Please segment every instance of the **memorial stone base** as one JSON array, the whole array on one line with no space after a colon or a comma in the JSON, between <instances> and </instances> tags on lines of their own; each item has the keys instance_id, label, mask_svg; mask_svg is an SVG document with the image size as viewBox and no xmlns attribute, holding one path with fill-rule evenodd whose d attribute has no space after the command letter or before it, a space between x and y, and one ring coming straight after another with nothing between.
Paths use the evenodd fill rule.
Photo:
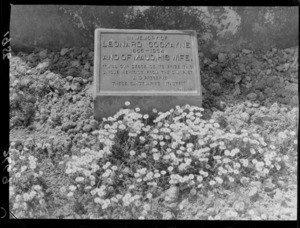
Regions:
<instances>
[{"instance_id":1,"label":"memorial stone base","mask_svg":"<svg viewBox=\"0 0 300 228\"><path fill-rule=\"evenodd\" d=\"M151 111L155 109L159 112L165 112L175 107L176 105L183 106L187 104L195 106L201 107L202 103L201 104L202 100L201 96L187 96L181 95L183 96L97 96L94 101L94 118L100 121L103 117L107 117L112 116L122 108L129 108L133 109L137 107L141 109L140 113L144 114L148 114L153 116L156 114ZM125 106L126 101L130 102L130 106Z\"/></svg>"}]
</instances>

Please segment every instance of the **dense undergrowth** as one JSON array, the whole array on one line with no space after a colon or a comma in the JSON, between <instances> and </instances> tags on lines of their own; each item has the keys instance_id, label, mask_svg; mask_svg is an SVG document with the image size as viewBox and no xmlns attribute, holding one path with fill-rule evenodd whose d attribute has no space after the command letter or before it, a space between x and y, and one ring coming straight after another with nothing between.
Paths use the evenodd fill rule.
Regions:
<instances>
[{"instance_id":1,"label":"dense undergrowth","mask_svg":"<svg viewBox=\"0 0 300 228\"><path fill-rule=\"evenodd\" d=\"M179 212L177 206L183 194L191 198L212 193L220 196L228 194L242 188L249 190L246 196L250 200L248 204L244 202L240 205L236 205L222 216L216 215L218 219L237 219L249 211L250 206L259 199L259 190L266 185L271 189L280 185L281 178L296 169L295 153L297 143L295 129L286 130L279 133L275 140L271 140L256 133L245 130L239 131L222 129L215 119L205 120L201 118L203 109L194 106L176 107L165 113L161 113L154 121L149 120L149 115L140 114L138 109L123 109L102 122L99 129L91 132L97 139L98 150L87 147L83 147L78 154L54 154L51 142L43 145L31 143L30 139L20 151L13 142L10 149L11 194L10 200L14 213L20 217L67 217L71 215L80 218L112 218L149 219L176 218ZM88 134L83 134L82 143L88 138ZM206 217L212 217L211 213L207 213Z\"/></svg>"},{"instance_id":2,"label":"dense undergrowth","mask_svg":"<svg viewBox=\"0 0 300 228\"><path fill-rule=\"evenodd\" d=\"M134 107L128 103L116 114L99 122L93 119L93 105L89 90L92 84L92 65L93 53L88 50L63 49L60 54L41 51L28 55L23 53L12 59L10 79L10 114L11 140L9 153L10 191L10 209L17 218L57 218L138 219L212 219L217 220L240 219L269 220L296 219L297 205L297 139L298 107L294 107L296 103L281 103L295 97L297 81L294 68L290 75L285 71L284 79L288 81L280 91L278 85L262 90L262 80L258 77L252 82L247 79L252 72L243 70L239 61L245 57L250 61L249 54L235 57L237 69L228 67L222 77L210 77L210 73L220 66L217 60L210 62L205 58L201 60L203 75L202 79L207 90L204 95L203 108L187 106L181 107L177 106L165 113L142 114L138 107ZM216 105L214 98L218 98L223 94L235 93L235 98L228 101L225 107ZM274 65L271 72L276 73L276 81L283 73L274 69L287 63L278 60L279 66ZM235 72L238 81L231 80L226 73ZM293 55L290 49L285 56L288 63L295 64L288 57ZM274 91L281 93L269 99L268 94ZM255 88L245 89L249 83L253 83ZM256 64L253 71L259 71L260 64ZM263 71L269 71L265 62ZM235 92L237 88L242 88L240 94ZM27 64L21 63L21 59L25 59ZM215 107L208 106L215 102Z\"/></svg>"}]
</instances>

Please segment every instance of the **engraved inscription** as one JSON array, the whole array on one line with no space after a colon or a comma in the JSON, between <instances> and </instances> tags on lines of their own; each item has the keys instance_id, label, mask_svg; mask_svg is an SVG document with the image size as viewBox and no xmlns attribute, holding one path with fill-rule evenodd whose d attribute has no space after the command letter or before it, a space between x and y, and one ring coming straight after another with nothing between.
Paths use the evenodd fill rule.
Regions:
<instances>
[{"instance_id":1,"label":"engraved inscription","mask_svg":"<svg viewBox=\"0 0 300 228\"><path fill-rule=\"evenodd\" d=\"M152 34L124 33L118 33L106 31L100 33L99 40L99 56L99 88L101 92L126 91L163 91L167 92L180 91L197 91L197 73L196 68L195 51L193 48L192 35L187 33L161 34Z\"/></svg>"}]
</instances>

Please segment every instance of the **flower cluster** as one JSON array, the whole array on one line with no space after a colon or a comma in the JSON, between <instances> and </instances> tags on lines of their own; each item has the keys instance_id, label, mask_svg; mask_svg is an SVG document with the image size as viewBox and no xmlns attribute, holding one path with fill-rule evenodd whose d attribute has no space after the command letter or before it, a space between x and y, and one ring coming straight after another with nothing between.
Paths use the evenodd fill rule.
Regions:
<instances>
[{"instance_id":1,"label":"flower cluster","mask_svg":"<svg viewBox=\"0 0 300 228\"><path fill-rule=\"evenodd\" d=\"M96 204L100 205L102 209L121 202L123 206L134 205L139 207L139 198L149 199L157 197L166 189L172 186L186 186L203 190L216 187L225 188L238 184L247 185L249 179L262 181L271 173L275 173L281 169L283 162L288 156L280 153L277 146L269 146L263 137L256 133L252 133L245 130L238 131L222 129L215 119L205 120L201 118L203 109L187 105L183 108L178 106L165 113L159 113L158 117L151 122L147 122L149 117L139 113L139 109L132 110L128 109L122 109L112 117L104 118L100 129L92 133L98 137L101 149L97 152L88 148L81 150L80 156L73 156L67 163L66 173L71 176L78 187L74 192L88 189ZM287 133L280 133L279 137L284 138ZM130 192L126 193L126 185ZM144 211L142 217L146 216Z\"/></svg>"}]
</instances>

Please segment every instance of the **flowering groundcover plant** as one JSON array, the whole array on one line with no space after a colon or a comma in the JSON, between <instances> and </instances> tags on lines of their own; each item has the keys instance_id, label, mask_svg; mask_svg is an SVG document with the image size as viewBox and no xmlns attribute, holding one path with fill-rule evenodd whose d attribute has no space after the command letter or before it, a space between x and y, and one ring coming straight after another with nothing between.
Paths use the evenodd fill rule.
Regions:
<instances>
[{"instance_id":1,"label":"flowering groundcover plant","mask_svg":"<svg viewBox=\"0 0 300 228\"><path fill-rule=\"evenodd\" d=\"M51 158L50 153L44 152L51 146L26 146L20 151L12 142L10 152L10 203L13 211L17 216L22 217L101 218L160 219L174 219L182 206L178 206L180 195L188 192L190 197L195 197L212 193L220 196L227 192L234 192L241 188L250 189L247 193L250 200L254 201L260 188L254 183L266 183L275 184L280 183L280 177L295 168L290 152L296 150L296 136L294 131L283 131L278 134L278 140L274 142L264 138L258 134L244 130L239 131L222 129L215 119L206 120L202 119L202 108L187 105L183 107L176 107L165 113L159 113L156 119L150 120L149 115L139 113L139 108L131 109L122 109L112 117L104 118L98 130L93 131L91 136L96 137L99 150L95 150L88 147L82 149L69 155L59 156L62 160ZM199 218L216 219L230 219L240 217L239 213L245 210L246 204L242 202L233 206L229 211L211 216L205 216ZM90 137L86 133L83 138ZM57 171L55 177L53 170ZM60 206L60 210L54 209Z\"/></svg>"}]
</instances>

